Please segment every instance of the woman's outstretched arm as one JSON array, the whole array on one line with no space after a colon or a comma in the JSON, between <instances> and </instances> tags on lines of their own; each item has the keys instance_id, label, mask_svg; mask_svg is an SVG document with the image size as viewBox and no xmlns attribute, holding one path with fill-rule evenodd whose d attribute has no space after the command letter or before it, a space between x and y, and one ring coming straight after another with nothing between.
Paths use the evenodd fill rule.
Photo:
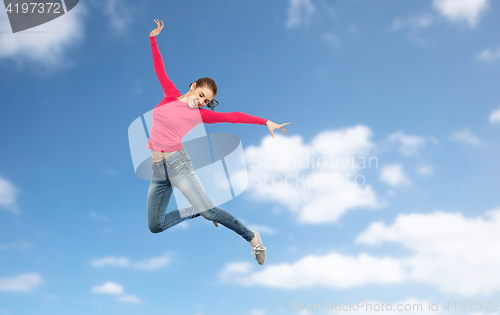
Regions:
<instances>
[{"instance_id":1,"label":"woman's outstretched arm","mask_svg":"<svg viewBox=\"0 0 500 315\"><path fill-rule=\"evenodd\" d=\"M165 71L164 64L160 53L158 47L156 40L156 36L160 33L164 25L161 20L161 27L159 20L154 20L157 24L157 28L150 32L150 40L155 71L162 87L165 97L171 97L175 98L182 95L180 93L172 82L168 77Z\"/></svg>"},{"instance_id":2,"label":"woman's outstretched arm","mask_svg":"<svg viewBox=\"0 0 500 315\"><path fill-rule=\"evenodd\" d=\"M253 124L266 125L267 120L257 116L255 116L240 112L231 112L227 113L221 112L217 112L209 110L203 108L199 109L203 123L213 124L218 123L236 123Z\"/></svg>"},{"instance_id":3,"label":"woman's outstretched arm","mask_svg":"<svg viewBox=\"0 0 500 315\"><path fill-rule=\"evenodd\" d=\"M211 110L200 108L200 112L203 123L207 123L211 124L216 123L238 123L253 124L266 125L270 131L273 138L274 138L273 130L279 128L283 130L286 135L286 129L283 128L284 125L290 124L291 123L286 123L279 125L271 121L257 116L253 116L245 113L239 112L231 112L227 113L219 112L215 112Z\"/></svg>"}]
</instances>

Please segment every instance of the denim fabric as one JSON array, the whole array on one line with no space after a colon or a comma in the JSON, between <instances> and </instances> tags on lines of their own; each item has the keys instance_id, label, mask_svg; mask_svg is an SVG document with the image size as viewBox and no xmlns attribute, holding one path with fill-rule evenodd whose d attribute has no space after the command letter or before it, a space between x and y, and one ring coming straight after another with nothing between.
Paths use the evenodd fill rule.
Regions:
<instances>
[{"instance_id":1,"label":"denim fabric","mask_svg":"<svg viewBox=\"0 0 500 315\"><path fill-rule=\"evenodd\" d=\"M147 213L148 227L152 233L159 233L180 223L181 222L201 216L208 220L217 222L241 235L245 240L250 241L255 235L229 212L221 208L215 206L210 200L206 192L194 170L189 156L185 150L182 149L157 162L152 161L152 177L149 188L147 207ZM177 187L190 203L192 207L172 211L165 213L173 193L173 187Z\"/></svg>"}]
</instances>

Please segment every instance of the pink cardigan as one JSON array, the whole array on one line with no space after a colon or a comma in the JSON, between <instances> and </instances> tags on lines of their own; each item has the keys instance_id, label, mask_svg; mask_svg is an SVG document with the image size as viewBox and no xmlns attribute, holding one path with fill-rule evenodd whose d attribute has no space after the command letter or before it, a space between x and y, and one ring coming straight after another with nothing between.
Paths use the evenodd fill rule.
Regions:
<instances>
[{"instance_id":1,"label":"pink cardigan","mask_svg":"<svg viewBox=\"0 0 500 315\"><path fill-rule=\"evenodd\" d=\"M177 99L181 94L166 74L163 61L156 42L156 37L150 37L155 72L156 72L164 93L164 97L160 103L153 109L153 122L147 147L153 151L166 152L172 152L182 149L182 138L199 123L240 123L266 125L267 119L239 112L222 113L200 108L192 109L185 103Z\"/></svg>"}]
</instances>

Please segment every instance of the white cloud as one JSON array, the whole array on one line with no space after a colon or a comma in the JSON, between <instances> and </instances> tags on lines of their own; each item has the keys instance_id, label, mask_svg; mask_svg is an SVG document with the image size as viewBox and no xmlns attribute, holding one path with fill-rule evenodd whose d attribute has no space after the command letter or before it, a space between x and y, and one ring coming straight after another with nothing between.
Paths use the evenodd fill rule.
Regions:
<instances>
[{"instance_id":1,"label":"white cloud","mask_svg":"<svg viewBox=\"0 0 500 315\"><path fill-rule=\"evenodd\" d=\"M191 226L191 222L187 221L184 221L182 222L175 227L179 230L188 230ZM214 224L212 223L210 222L210 224Z\"/></svg>"},{"instance_id":2,"label":"white cloud","mask_svg":"<svg viewBox=\"0 0 500 315\"><path fill-rule=\"evenodd\" d=\"M292 263L271 264L262 269L250 263L233 263L225 265L219 275L221 280L240 284L246 286L262 286L291 289L298 289L314 287L347 288L372 284L380 285L395 284L410 281L434 285L441 291L456 294L467 297L490 296L500 290L500 208L486 212L483 216L467 217L459 213L450 213L439 211L428 214L400 214L390 226L380 222L373 223L357 237L356 242L373 247L389 243L401 246L410 253L405 257L376 257L363 253L353 256L334 252L324 255L309 255Z\"/></svg>"},{"instance_id":3,"label":"white cloud","mask_svg":"<svg viewBox=\"0 0 500 315\"><path fill-rule=\"evenodd\" d=\"M434 6L441 15L445 17L452 22L466 22L472 27L476 26L478 22L481 15L488 9L489 5L488 0L434 0L433 3Z\"/></svg>"},{"instance_id":4,"label":"white cloud","mask_svg":"<svg viewBox=\"0 0 500 315\"><path fill-rule=\"evenodd\" d=\"M130 265L130 261L125 257L119 257L110 256L100 259L94 259L90 261L90 263L93 267L98 268L102 268L107 266L112 267L129 267Z\"/></svg>"},{"instance_id":5,"label":"white cloud","mask_svg":"<svg viewBox=\"0 0 500 315\"><path fill-rule=\"evenodd\" d=\"M144 261L138 262L134 264L133 268L137 269L148 270L154 270L159 269L168 265L170 262L168 255L165 255L161 256L148 259Z\"/></svg>"},{"instance_id":6,"label":"white cloud","mask_svg":"<svg viewBox=\"0 0 500 315\"><path fill-rule=\"evenodd\" d=\"M436 212L429 214L417 214L399 215L390 227L380 222L372 223L365 232L358 236L357 241L369 245L377 245L388 242L396 243L410 250L414 254L409 257L401 260L409 269L408 277L414 280L434 284L442 291L457 293L465 296L488 295L500 289L500 273L498 267L500 263L500 209L489 211L483 216L468 218L459 213Z\"/></svg>"},{"instance_id":7,"label":"white cloud","mask_svg":"<svg viewBox=\"0 0 500 315\"><path fill-rule=\"evenodd\" d=\"M118 298L119 303L120 302L127 303L138 304L142 302L137 296L131 295L123 295Z\"/></svg>"},{"instance_id":8,"label":"white cloud","mask_svg":"<svg viewBox=\"0 0 500 315\"><path fill-rule=\"evenodd\" d=\"M246 181L248 175L248 187L249 199L278 203L293 214L297 221L302 223L317 224L337 221L340 217L349 210L361 207L376 208L382 206L376 195L361 173L368 172L370 168L378 168L378 158L367 156L372 150L374 146L370 139L372 134L369 128L360 125L350 128L321 132L312 139L310 144L305 144L300 136L287 136L275 135L274 139L270 136L264 138L259 146L250 146L245 151L249 172L242 172L234 175L234 181Z\"/></svg>"},{"instance_id":9,"label":"white cloud","mask_svg":"<svg viewBox=\"0 0 500 315\"><path fill-rule=\"evenodd\" d=\"M409 135L399 131L392 134L388 137L389 141L399 143L400 147L399 151L403 154L408 156L418 154L418 149L426 145L426 140L422 137L414 135Z\"/></svg>"},{"instance_id":10,"label":"white cloud","mask_svg":"<svg viewBox=\"0 0 500 315\"><path fill-rule=\"evenodd\" d=\"M16 240L18 241L13 241L7 244L0 244L0 250L5 249L11 248L14 249L21 251L24 251L33 247L32 243L28 241L22 240Z\"/></svg>"},{"instance_id":11,"label":"white cloud","mask_svg":"<svg viewBox=\"0 0 500 315\"><path fill-rule=\"evenodd\" d=\"M90 218L97 220L106 221L108 221L108 218L106 216L100 215L94 212L91 212L90 214Z\"/></svg>"},{"instance_id":12,"label":"white cloud","mask_svg":"<svg viewBox=\"0 0 500 315\"><path fill-rule=\"evenodd\" d=\"M464 129L459 131L453 132L451 136L450 135L450 140L464 143L470 145L476 146L480 144L481 144L481 140L471 133L469 129Z\"/></svg>"},{"instance_id":13,"label":"white cloud","mask_svg":"<svg viewBox=\"0 0 500 315\"><path fill-rule=\"evenodd\" d=\"M391 165L384 167L381 169L380 180L387 183L392 186L397 187L405 185L409 185L411 183L409 179L407 177L404 172L401 164L393 164L395 165Z\"/></svg>"},{"instance_id":14,"label":"white cloud","mask_svg":"<svg viewBox=\"0 0 500 315\"><path fill-rule=\"evenodd\" d=\"M247 286L260 285L278 288L291 289L309 288L315 286L341 288L346 288L364 285L369 283L378 284L398 283L404 279L405 275L401 262L396 259L388 258L378 258L362 253L357 256L344 255L334 252L321 256L309 255L293 263L285 263L270 265L259 271L254 271L254 265L239 264L235 263L227 264L220 273L221 280L235 282Z\"/></svg>"},{"instance_id":15,"label":"white cloud","mask_svg":"<svg viewBox=\"0 0 500 315\"><path fill-rule=\"evenodd\" d=\"M248 262L234 262L232 263L227 263L222 270L218 274L220 279L224 281L229 282L233 280L232 275L235 274L246 274L250 273L253 269L254 265Z\"/></svg>"},{"instance_id":16,"label":"white cloud","mask_svg":"<svg viewBox=\"0 0 500 315\"><path fill-rule=\"evenodd\" d=\"M265 315L267 314L266 310L260 309L253 309L255 310L251 310L249 314L250 315Z\"/></svg>"},{"instance_id":17,"label":"white cloud","mask_svg":"<svg viewBox=\"0 0 500 315\"><path fill-rule=\"evenodd\" d=\"M0 278L0 291L26 292L30 292L41 284L43 280L38 274L23 274L13 277L8 277Z\"/></svg>"},{"instance_id":18,"label":"white cloud","mask_svg":"<svg viewBox=\"0 0 500 315\"><path fill-rule=\"evenodd\" d=\"M485 49L476 55L476 58L480 60L487 61L492 61L497 59L500 58L500 48L495 50L493 50L488 48L486 49Z\"/></svg>"},{"instance_id":19,"label":"white cloud","mask_svg":"<svg viewBox=\"0 0 500 315\"><path fill-rule=\"evenodd\" d=\"M123 294L124 290L123 286L120 285L111 281L107 281L107 282L100 286L97 286L93 287L91 291L94 293L98 293L114 295L118 295L117 300L118 301L124 303L138 304L144 302L136 296L132 295L127 295Z\"/></svg>"},{"instance_id":20,"label":"white cloud","mask_svg":"<svg viewBox=\"0 0 500 315\"><path fill-rule=\"evenodd\" d=\"M326 42L331 44L334 46L338 46L341 44L341 40L339 36L338 36L332 32L328 32L323 34L323 38Z\"/></svg>"},{"instance_id":21,"label":"white cloud","mask_svg":"<svg viewBox=\"0 0 500 315\"><path fill-rule=\"evenodd\" d=\"M150 258L143 261L140 261L133 263L126 257L120 257L110 256L99 259L94 259L90 261L91 265L96 268L111 267L128 268L144 270L148 270L147 271L159 269L166 266L170 263L170 259L166 253L165 255L157 257Z\"/></svg>"},{"instance_id":22,"label":"white cloud","mask_svg":"<svg viewBox=\"0 0 500 315\"><path fill-rule=\"evenodd\" d=\"M421 175L432 175L434 171L433 167L428 165L425 165L418 168L418 173Z\"/></svg>"},{"instance_id":23,"label":"white cloud","mask_svg":"<svg viewBox=\"0 0 500 315\"><path fill-rule=\"evenodd\" d=\"M397 30L401 29L405 27L409 27L415 29L420 29L428 27L432 25L433 21L432 17L429 15L425 14L425 15L414 16L406 18L398 18L393 22L392 27L393 30Z\"/></svg>"},{"instance_id":24,"label":"white cloud","mask_svg":"<svg viewBox=\"0 0 500 315\"><path fill-rule=\"evenodd\" d=\"M308 21L311 15L315 12L315 8L313 4L312 5L312 0L290 0L288 12L288 19L285 25L290 28L301 24Z\"/></svg>"},{"instance_id":25,"label":"white cloud","mask_svg":"<svg viewBox=\"0 0 500 315\"><path fill-rule=\"evenodd\" d=\"M81 1L76 7L69 12L53 20L41 25L28 30L16 33L0 33L0 59L9 59L21 64L27 61L48 68L63 68L68 66L70 62L66 55L69 48L77 46L82 40L84 36L84 17L87 13L87 9ZM6 11L0 12L0 29L7 30L11 30Z\"/></svg>"},{"instance_id":26,"label":"white cloud","mask_svg":"<svg viewBox=\"0 0 500 315\"><path fill-rule=\"evenodd\" d=\"M496 110L495 110L490 114L489 119L490 123L500 123L500 108Z\"/></svg>"},{"instance_id":27,"label":"white cloud","mask_svg":"<svg viewBox=\"0 0 500 315\"><path fill-rule=\"evenodd\" d=\"M263 225L249 225L246 227L252 231L256 231L260 233L261 234L275 234L275 230L267 226Z\"/></svg>"},{"instance_id":28,"label":"white cloud","mask_svg":"<svg viewBox=\"0 0 500 315\"><path fill-rule=\"evenodd\" d=\"M104 14L108 17L111 28L115 31L120 32L125 32L132 21L132 16L130 11L128 5L125 5L124 0L108 0L103 3L104 7Z\"/></svg>"},{"instance_id":29,"label":"white cloud","mask_svg":"<svg viewBox=\"0 0 500 315\"><path fill-rule=\"evenodd\" d=\"M16 196L19 192L19 189L8 180L0 176L0 209L4 209L16 213L20 212L19 211L16 200Z\"/></svg>"},{"instance_id":30,"label":"white cloud","mask_svg":"<svg viewBox=\"0 0 500 315\"><path fill-rule=\"evenodd\" d=\"M123 287L120 285L110 281L107 282L100 286L96 286L92 288L92 292L95 293L101 293L108 294L119 295L123 293Z\"/></svg>"}]
</instances>

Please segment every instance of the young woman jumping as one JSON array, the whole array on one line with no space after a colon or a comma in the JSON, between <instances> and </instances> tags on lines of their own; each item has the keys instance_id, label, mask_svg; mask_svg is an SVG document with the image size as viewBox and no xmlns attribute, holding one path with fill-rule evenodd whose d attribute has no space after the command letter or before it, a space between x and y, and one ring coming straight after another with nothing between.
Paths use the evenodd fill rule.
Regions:
<instances>
[{"instance_id":1,"label":"young woman jumping","mask_svg":"<svg viewBox=\"0 0 500 315\"><path fill-rule=\"evenodd\" d=\"M259 264L264 264L266 257L266 250L258 232L251 231L230 213L222 208L217 207L212 203L193 168L190 157L182 146L182 138L199 123L240 123L266 125L274 138L273 130L279 128L286 132L283 126L289 123L279 125L269 120L239 112L223 113L214 112L214 108L219 103L213 99L217 93L217 86L211 78L201 78L191 84L189 91L182 96L166 74L163 61L156 42L156 37L161 31L164 25L155 19L157 26L150 34L150 40L155 71L161 84L164 94L164 98L153 110L153 122L147 147L152 150L152 177L148 193L147 216L149 229L153 233L159 233L185 220L201 216L219 226L219 223L241 235L252 246L252 253ZM176 210L166 213L173 191L173 187L177 187L193 207ZM210 110L200 108L206 105Z\"/></svg>"}]
</instances>

